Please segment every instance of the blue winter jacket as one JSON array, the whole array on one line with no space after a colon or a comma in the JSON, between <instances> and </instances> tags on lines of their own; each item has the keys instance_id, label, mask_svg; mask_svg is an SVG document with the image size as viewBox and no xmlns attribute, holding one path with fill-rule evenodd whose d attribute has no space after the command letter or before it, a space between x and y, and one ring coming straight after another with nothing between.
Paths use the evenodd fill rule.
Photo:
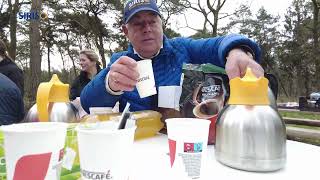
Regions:
<instances>
[{"instance_id":1,"label":"blue winter jacket","mask_svg":"<svg viewBox=\"0 0 320 180\"><path fill-rule=\"evenodd\" d=\"M8 77L0 73L0 125L6 125L19 122L23 119L24 113L24 109L23 98L20 90L15 83L11 81Z\"/></svg>"},{"instance_id":2,"label":"blue winter jacket","mask_svg":"<svg viewBox=\"0 0 320 180\"><path fill-rule=\"evenodd\" d=\"M261 54L259 46L256 43L242 35L233 34L231 35L212 38L195 40L190 38L182 38L167 39L164 35L163 46L158 55L152 59L152 63L157 91L158 91L159 86L179 85L181 76L183 63L199 64L210 63L224 68L227 53L232 49L238 46L243 45L250 47L254 52L255 58L259 63ZM106 91L105 82L105 78L110 69L111 64L115 62L120 56L128 56L138 61L141 60L134 52L131 44L128 49L129 50L113 54L107 68L103 69L83 90L81 94L81 104L85 111L89 112L89 107L113 107L118 100L120 103L120 110L123 110L127 102L131 103L130 110L132 111L145 110L155 110L157 107L157 95L144 98L140 98L136 88L130 92L125 92L119 96L112 95Z\"/></svg>"}]
</instances>

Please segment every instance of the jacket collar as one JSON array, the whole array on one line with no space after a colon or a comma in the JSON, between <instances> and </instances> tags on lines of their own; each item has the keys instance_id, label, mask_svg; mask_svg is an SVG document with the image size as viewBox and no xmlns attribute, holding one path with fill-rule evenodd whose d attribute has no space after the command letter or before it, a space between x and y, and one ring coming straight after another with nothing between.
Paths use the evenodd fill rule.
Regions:
<instances>
[{"instance_id":1,"label":"jacket collar","mask_svg":"<svg viewBox=\"0 0 320 180\"><path fill-rule=\"evenodd\" d=\"M89 79L87 76L88 73L85 71L80 71L80 76L79 74L80 78L85 79ZM100 67L99 69L97 65L97 74L101 71L101 69Z\"/></svg>"},{"instance_id":2,"label":"jacket collar","mask_svg":"<svg viewBox=\"0 0 320 180\"><path fill-rule=\"evenodd\" d=\"M151 59L153 59L160 56L167 55L171 54L172 52L172 47L168 40L168 39L164 34L163 39L163 48L161 48L159 53L154 57ZM136 54L134 49L131 43L130 43L127 50L128 54L128 56L133 58L137 60L141 60L143 59Z\"/></svg>"},{"instance_id":3,"label":"jacket collar","mask_svg":"<svg viewBox=\"0 0 320 180\"><path fill-rule=\"evenodd\" d=\"M1 62L0 60L0 65L3 65L1 66L9 64L14 63L14 62L7 58L4 58Z\"/></svg>"}]
</instances>

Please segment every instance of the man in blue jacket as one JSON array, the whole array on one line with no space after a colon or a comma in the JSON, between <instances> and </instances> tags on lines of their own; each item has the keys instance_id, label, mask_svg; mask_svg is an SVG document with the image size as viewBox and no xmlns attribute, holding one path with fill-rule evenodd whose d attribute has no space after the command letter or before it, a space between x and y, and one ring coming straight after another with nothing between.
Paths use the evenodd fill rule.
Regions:
<instances>
[{"instance_id":1,"label":"man in blue jacket","mask_svg":"<svg viewBox=\"0 0 320 180\"><path fill-rule=\"evenodd\" d=\"M19 122L23 119L24 115L24 109L23 98L19 89L16 84L12 81L6 76L0 73L0 125L6 125Z\"/></svg>"},{"instance_id":2,"label":"man in blue jacket","mask_svg":"<svg viewBox=\"0 0 320 180\"><path fill-rule=\"evenodd\" d=\"M158 106L158 95L156 95L144 98L140 98L135 86L139 75L137 71L137 61L144 59L151 59L153 68L155 81L158 92L160 86L179 86L182 72L182 67L183 63L190 63L194 64L211 63L220 67L224 67L230 79L244 75L247 67L251 68L257 77L263 76L263 68L255 61L259 61L261 52L257 44L244 36L235 34L231 35L205 39L195 40L188 38L183 38L167 39L163 32L161 16L155 0L128 0L124 10L124 24L122 27L124 33L129 40L130 44L127 51L116 53L112 55L110 62L107 68L101 71L83 90L81 96L81 104L88 113L89 107L113 107L118 100L120 103L120 110L123 110L127 102L131 102L130 110L134 111L141 110L155 110Z\"/></svg>"}]
</instances>

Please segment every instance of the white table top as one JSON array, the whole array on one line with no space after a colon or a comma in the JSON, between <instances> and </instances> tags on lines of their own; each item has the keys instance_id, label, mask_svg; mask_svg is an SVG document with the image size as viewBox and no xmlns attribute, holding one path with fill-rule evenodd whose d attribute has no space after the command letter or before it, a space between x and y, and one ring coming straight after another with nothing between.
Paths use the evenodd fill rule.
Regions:
<instances>
[{"instance_id":1,"label":"white table top","mask_svg":"<svg viewBox=\"0 0 320 180\"><path fill-rule=\"evenodd\" d=\"M249 180L283 180L287 179L290 180L306 178L315 179L320 179L320 147L303 143L287 140L287 162L285 168L274 172L263 173L242 171L228 167L216 161L214 151L214 145L208 145L208 156L204 172L201 176L201 180L243 180L241 179ZM147 139L137 141L134 143L133 164L129 179L132 180L168 180L175 179L170 172L170 162L168 153L169 151L167 139L167 135L160 135Z\"/></svg>"}]
</instances>

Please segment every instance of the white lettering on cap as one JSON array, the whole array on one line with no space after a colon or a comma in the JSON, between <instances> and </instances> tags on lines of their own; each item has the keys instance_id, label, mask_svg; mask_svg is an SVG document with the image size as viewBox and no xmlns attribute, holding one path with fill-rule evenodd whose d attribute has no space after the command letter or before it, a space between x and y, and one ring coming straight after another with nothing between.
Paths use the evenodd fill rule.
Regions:
<instances>
[{"instance_id":1,"label":"white lettering on cap","mask_svg":"<svg viewBox=\"0 0 320 180\"><path fill-rule=\"evenodd\" d=\"M137 6L145 4L150 4L150 0L133 0L133 1L129 3L129 8L128 6L129 10Z\"/></svg>"}]
</instances>

